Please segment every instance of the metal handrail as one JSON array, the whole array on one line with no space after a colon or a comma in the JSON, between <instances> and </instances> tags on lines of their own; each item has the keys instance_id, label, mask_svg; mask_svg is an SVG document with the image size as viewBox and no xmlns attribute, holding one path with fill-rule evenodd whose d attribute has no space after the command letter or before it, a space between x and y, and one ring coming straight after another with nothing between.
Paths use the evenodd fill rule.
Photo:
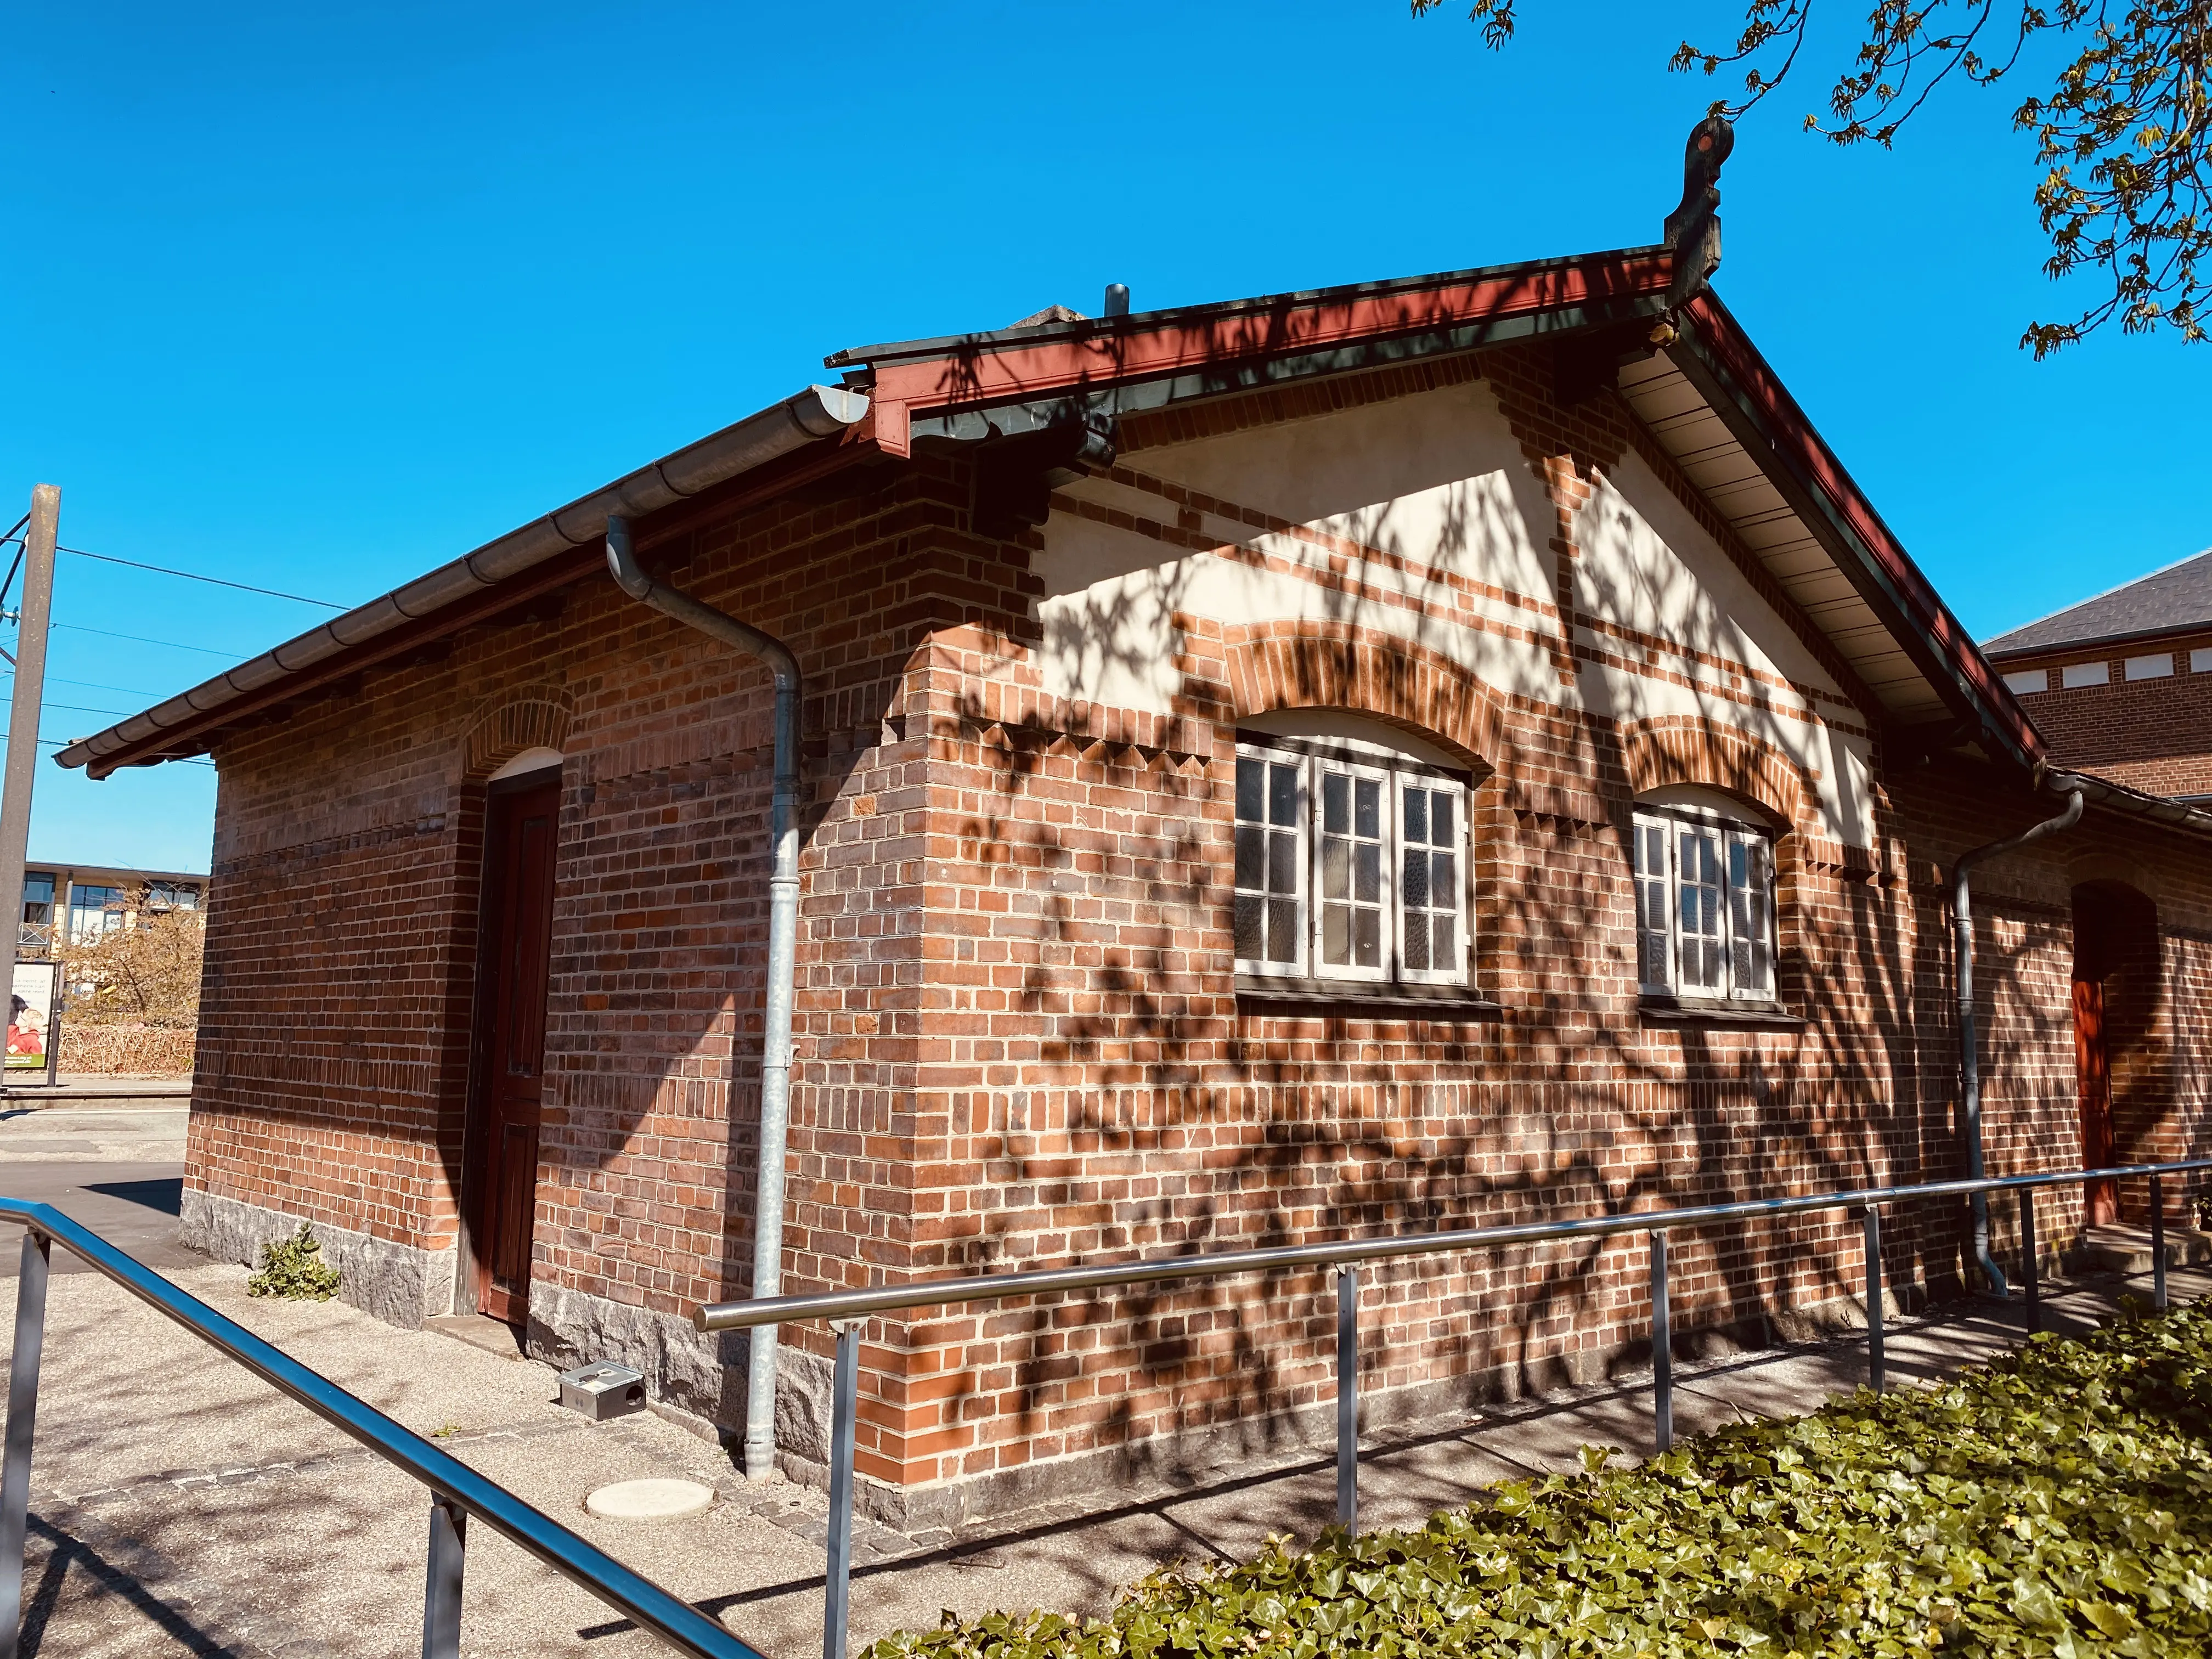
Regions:
<instances>
[{"instance_id":1,"label":"metal handrail","mask_svg":"<svg viewBox=\"0 0 2212 1659\"><path fill-rule=\"evenodd\" d=\"M1454 1252L1553 1239L1657 1231L1718 1221L1892 1203L1905 1200L2212 1169L2212 1158L2169 1164L1881 1188L1647 1212L1631 1212L1567 1220L1364 1238L1084 1267L914 1281L897 1285L704 1304L694 1311L694 1325L705 1334L812 1319L842 1320L918 1307L957 1304L1105 1287L1301 1267L1333 1267L1420 1255Z\"/></svg>"},{"instance_id":2,"label":"metal handrail","mask_svg":"<svg viewBox=\"0 0 2212 1659\"><path fill-rule=\"evenodd\" d=\"M603 1601L696 1659L762 1659L757 1650L679 1598L643 1577L497 1484L173 1285L74 1220L43 1203L0 1197L0 1218L26 1224L0 1488L0 1659L15 1659L18 1646L31 1457L50 1243L58 1242L106 1276L422 1485L433 1492L423 1650L427 1659L447 1659L458 1653L462 1559L467 1518L474 1517Z\"/></svg>"},{"instance_id":3,"label":"metal handrail","mask_svg":"<svg viewBox=\"0 0 2212 1659\"><path fill-rule=\"evenodd\" d=\"M2164 1177L2212 1169L2209 1158L2176 1162L1868 1188L1543 1222L1321 1242L1307 1244L908 1282L862 1289L708 1304L694 1310L694 1323L702 1334L824 1319L836 1335L830 1456L830 1499L823 1636L823 1659L846 1659L856 1438L860 1322L873 1314L1295 1268L1334 1268L1337 1279L1337 1514L1347 1529L1357 1523L1359 1263L1547 1241L1644 1231L1649 1243L1655 1437L1662 1453L1673 1445L1671 1319L1668 1290L1668 1234L1677 1228L1833 1209L1863 1209L1869 1372L1872 1388L1884 1387L1881 1218L1883 1206L1912 1200L2013 1190L2020 1194L2027 1319L2032 1333L2040 1323L2033 1195L2040 1188L2136 1177L2149 1179L2154 1305L2167 1306L2162 1186Z\"/></svg>"}]
</instances>

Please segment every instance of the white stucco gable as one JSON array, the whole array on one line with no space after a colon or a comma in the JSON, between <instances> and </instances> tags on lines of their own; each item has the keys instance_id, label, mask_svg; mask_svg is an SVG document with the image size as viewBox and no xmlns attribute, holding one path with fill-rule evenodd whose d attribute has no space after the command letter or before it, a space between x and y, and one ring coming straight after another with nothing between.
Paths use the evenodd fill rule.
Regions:
<instances>
[{"instance_id":1,"label":"white stucco gable","mask_svg":"<svg viewBox=\"0 0 2212 1659\"><path fill-rule=\"evenodd\" d=\"M1593 483L1571 526L1576 556L1562 560L1559 514L1490 385L1477 380L1378 403L1131 453L1111 477L1089 478L1061 492L1031 568L1040 582L1035 667L1043 690L1057 698L1156 714L1172 714L1180 690L1178 614L1237 624L1319 623L1399 638L1437 654L1505 696L1631 721L1680 715L1737 729L1787 753L1811 779L1827 834L1852 845L1868 842L1865 781L1869 747L1835 678L1664 480L1632 450ZM1562 566L1571 570L1562 615Z\"/></svg>"}]
</instances>

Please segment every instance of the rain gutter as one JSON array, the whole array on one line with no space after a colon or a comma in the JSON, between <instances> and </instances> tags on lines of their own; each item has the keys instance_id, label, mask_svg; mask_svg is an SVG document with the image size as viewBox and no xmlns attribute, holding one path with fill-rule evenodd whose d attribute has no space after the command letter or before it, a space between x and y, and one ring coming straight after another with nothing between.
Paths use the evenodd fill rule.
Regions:
<instances>
[{"instance_id":1,"label":"rain gutter","mask_svg":"<svg viewBox=\"0 0 2212 1659\"><path fill-rule=\"evenodd\" d=\"M779 1296L788 1115L799 889L798 831L803 681L794 653L782 641L648 575L636 560L629 522L611 515L604 526L606 562L616 583L632 599L763 662L774 678L773 778L769 830L772 850L752 1287L753 1298ZM773 1325L754 1328L750 1339L744 1466L747 1479L761 1480L774 1471L778 1331Z\"/></svg>"},{"instance_id":2,"label":"rain gutter","mask_svg":"<svg viewBox=\"0 0 2212 1659\"><path fill-rule=\"evenodd\" d=\"M867 415L869 399L851 389L816 385L517 529L380 599L356 608L143 713L64 747L54 758L65 768L85 767L96 780L125 765L168 757L173 745L274 700L319 666L418 625L601 541L610 516L635 520L673 506L818 441L843 437Z\"/></svg>"}]
</instances>

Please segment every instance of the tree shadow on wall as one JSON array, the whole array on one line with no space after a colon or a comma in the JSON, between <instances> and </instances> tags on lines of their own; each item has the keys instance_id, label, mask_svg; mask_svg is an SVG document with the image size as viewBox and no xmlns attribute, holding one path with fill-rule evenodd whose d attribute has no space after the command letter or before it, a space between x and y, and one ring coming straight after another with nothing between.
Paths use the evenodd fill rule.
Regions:
<instances>
[{"instance_id":1,"label":"tree shadow on wall","mask_svg":"<svg viewBox=\"0 0 2212 1659\"><path fill-rule=\"evenodd\" d=\"M1004 724L972 694L947 735L983 782L958 848L1033 945L991 962L1011 1040L988 1048L1021 1083L981 1086L983 1188L969 1234L914 1264L938 1273L1206 1251L1764 1197L1856 1187L1948 1165L1954 1143L1941 1116L1950 1069L1929 1046L1947 964L1941 914L1875 870L1799 872L1824 902L1802 904L1785 944L1785 989L1806 1021L1786 1058L1761 1041L1691 1029L1668 1039L1638 1026L1626 833L1632 766L1613 720L1561 721L1537 764L1599 781L1600 817L1540 811L1508 789L1522 756L1473 757L1496 772L1476 798L1484 975L1516 988L1499 1023L1400 1019L1403 1035L1378 1036L1374 1019L1241 1012L1228 997L1231 780L1212 758ZM1326 1395L1335 1309L1322 1275L1279 1273L1251 1292L1233 1283L1138 1291L1006 1309L994 1325L1018 1332L1018 1431L1106 1445L1226 1426L1258 1441L1285 1434L1288 1413ZM1365 1368L1406 1376L1432 1370L1516 1393L1553 1385L1586 1364L1581 1332L1648 1326L1640 1245L1592 1239L1465 1261L1421 1261L1371 1271ZM1802 1307L1860 1296L1856 1218L1821 1214L1717 1224L1675 1237L1676 1329L1766 1334ZM1338 638L1357 638L1403 590L1404 565L1378 507L1317 606ZM1948 1285L1957 1282L1954 1217L1892 1224L1890 1277ZM1149 803L1110 833L1034 809L1042 788ZM1310 638L1297 659L1310 699L1358 680L1360 665ZM1407 647L1382 672L1418 678L1417 655L1443 626L1425 604L1393 629ZM1085 617L1089 645L1144 635L1111 610L1138 600L1117 588ZM1746 723L1741 708L1705 720L1700 738L1717 753ZM1218 710L1223 690L1184 671L1184 705ZM995 1411L970 1371L952 1419ZM1108 916L1153 916L1155 943ZM1042 1029L1034 1055L1012 1052L1029 1029Z\"/></svg>"}]
</instances>

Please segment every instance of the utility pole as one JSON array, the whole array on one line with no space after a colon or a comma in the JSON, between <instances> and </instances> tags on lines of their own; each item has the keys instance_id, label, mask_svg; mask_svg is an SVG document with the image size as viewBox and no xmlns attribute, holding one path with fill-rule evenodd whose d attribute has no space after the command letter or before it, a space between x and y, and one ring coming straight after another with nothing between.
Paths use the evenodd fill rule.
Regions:
<instances>
[{"instance_id":1,"label":"utility pole","mask_svg":"<svg viewBox=\"0 0 2212 1659\"><path fill-rule=\"evenodd\" d=\"M3 792L0 795L0 987L9 998L9 1024L21 922L22 902L33 785L40 750L40 725L60 496L58 487L41 483L34 488L24 543L24 586Z\"/></svg>"}]
</instances>

